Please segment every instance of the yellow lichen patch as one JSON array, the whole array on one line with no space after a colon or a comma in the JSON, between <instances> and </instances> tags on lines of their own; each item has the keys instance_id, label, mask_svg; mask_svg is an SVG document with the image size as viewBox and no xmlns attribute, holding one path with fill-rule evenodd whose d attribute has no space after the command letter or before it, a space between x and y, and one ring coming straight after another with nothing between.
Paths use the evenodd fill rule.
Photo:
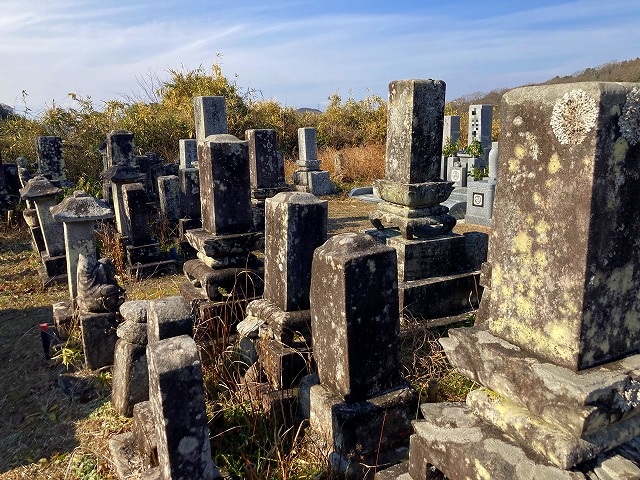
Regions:
<instances>
[{"instance_id":1,"label":"yellow lichen patch","mask_svg":"<svg viewBox=\"0 0 640 480\"><path fill-rule=\"evenodd\" d=\"M519 160L523 159L526 153L526 149L523 145L517 144L514 149L514 153L515 157Z\"/></svg>"},{"instance_id":2,"label":"yellow lichen patch","mask_svg":"<svg viewBox=\"0 0 640 480\"><path fill-rule=\"evenodd\" d=\"M518 172L520 169L520 163L518 159L514 158L509 158L508 163L509 172L513 174L514 173Z\"/></svg>"},{"instance_id":3,"label":"yellow lichen patch","mask_svg":"<svg viewBox=\"0 0 640 480\"><path fill-rule=\"evenodd\" d=\"M535 221L533 217L534 216L529 215L525 218L525 222L530 226L534 226L533 225Z\"/></svg>"},{"instance_id":4,"label":"yellow lichen patch","mask_svg":"<svg viewBox=\"0 0 640 480\"><path fill-rule=\"evenodd\" d=\"M535 307L533 302L528 298L524 295L520 295L515 299L516 307L516 311L519 317L519 321L528 318L534 318L535 314Z\"/></svg>"},{"instance_id":5,"label":"yellow lichen patch","mask_svg":"<svg viewBox=\"0 0 640 480\"><path fill-rule=\"evenodd\" d=\"M546 251L542 250L536 250L533 255L535 264L541 269L544 269L548 264L548 259Z\"/></svg>"},{"instance_id":6,"label":"yellow lichen patch","mask_svg":"<svg viewBox=\"0 0 640 480\"><path fill-rule=\"evenodd\" d=\"M548 234L550 226L545 220L541 220L535 224L535 231L537 235L537 242L542 244L546 244L548 240Z\"/></svg>"},{"instance_id":7,"label":"yellow lichen patch","mask_svg":"<svg viewBox=\"0 0 640 480\"><path fill-rule=\"evenodd\" d=\"M593 157L591 156L585 156L582 160L583 165L586 167L592 167L593 165Z\"/></svg>"},{"instance_id":8,"label":"yellow lichen patch","mask_svg":"<svg viewBox=\"0 0 640 480\"><path fill-rule=\"evenodd\" d=\"M532 198L535 205L540 208L543 207L543 200L544 202L542 195L538 192L534 192Z\"/></svg>"},{"instance_id":9,"label":"yellow lichen patch","mask_svg":"<svg viewBox=\"0 0 640 480\"><path fill-rule=\"evenodd\" d=\"M611 273L607 281L607 288L610 292L621 293L628 292L631 288L635 288L633 281L634 265L630 262L624 267L616 268Z\"/></svg>"},{"instance_id":10,"label":"yellow lichen patch","mask_svg":"<svg viewBox=\"0 0 640 480\"><path fill-rule=\"evenodd\" d=\"M562 167L560 161L559 157L557 153L554 153L551 157L548 164L548 172L552 175L557 173L561 168Z\"/></svg>"},{"instance_id":11,"label":"yellow lichen patch","mask_svg":"<svg viewBox=\"0 0 640 480\"><path fill-rule=\"evenodd\" d=\"M515 236L514 241L515 250L519 253L526 253L531 251L532 245L532 240L530 236L529 236L527 232L522 230Z\"/></svg>"},{"instance_id":12,"label":"yellow lichen patch","mask_svg":"<svg viewBox=\"0 0 640 480\"><path fill-rule=\"evenodd\" d=\"M629 148L629 144L625 138L621 137L614 143L614 153L613 157L616 162L617 163L622 161L626 155Z\"/></svg>"}]
</instances>

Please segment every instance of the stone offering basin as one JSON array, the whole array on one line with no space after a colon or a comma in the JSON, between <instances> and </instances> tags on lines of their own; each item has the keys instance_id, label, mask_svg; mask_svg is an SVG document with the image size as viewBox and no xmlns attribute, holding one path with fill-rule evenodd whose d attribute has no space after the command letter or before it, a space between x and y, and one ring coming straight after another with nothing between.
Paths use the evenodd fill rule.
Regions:
<instances>
[{"instance_id":1,"label":"stone offering basin","mask_svg":"<svg viewBox=\"0 0 640 480\"><path fill-rule=\"evenodd\" d=\"M384 179L374 180L374 187L377 191L380 197L385 201L413 208L419 208L437 205L447 200L454 189L453 182L430 182L411 184L407 184L399 183Z\"/></svg>"}]
</instances>

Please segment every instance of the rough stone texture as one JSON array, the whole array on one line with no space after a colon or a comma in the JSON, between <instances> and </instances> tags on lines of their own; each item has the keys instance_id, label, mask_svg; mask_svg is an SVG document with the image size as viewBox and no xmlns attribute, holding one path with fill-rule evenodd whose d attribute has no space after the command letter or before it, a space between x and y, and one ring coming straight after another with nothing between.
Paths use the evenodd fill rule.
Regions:
<instances>
[{"instance_id":1,"label":"rough stone texture","mask_svg":"<svg viewBox=\"0 0 640 480\"><path fill-rule=\"evenodd\" d=\"M179 480L196 479L208 480L220 476L212 460L207 422L201 365L196 344L190 337L184 335L148 344L150 396L158 439L158 452L159 464L163 477Z\"/></svg>"},{"instance_id":2,"label":"rough stone texture","mask_svg":"<svg viewBox=\"0 0 640 480\"><path fill-rule=\"evenodd\" d=\"M85 358L86 367L91 370L99 369L105 366L112 365L114 361L114 352L117 339L116 332L116 315L113 313L84 313L79 313L78 320L81 328L83 349Z\"/></svg>"},{"instance_id":3,"label":"rough stone texture","mask_svg":"<svg viewBox=\"0 0 640 480\"><path fill-rule=\"evenodd\" d=\"M440 340L451 364L468 377L519 405L552 424L559 425L577 437L600 430L615 422L640 414L640 381L640 355L631 356L616 362L580 372L574 372L570 369L548 363L543 363L523 349L490 334L484 326L450 330L448 337Z\"/></svg>"},{"instance_id":4,"label":"rough stone texture","mask_svg":"<svg viewBox=\"0 0 640 480\"><path fill-rule=\"evenodd\" d=\"M297 386L301 378L313 371L313 362L310 348L295 348L288 346L277 340L269 338L261 338L257 343L257 351L261 366L265 373L269 383L276 390L288 389Z\"/></svg>"},{"instance_id":5,"label":"rough stone texture","mask_svg":"<svg viewBox=\"0 0 640 480\"><path fill-rule=\"evenodd\" d=\"M45 242L46 251L49 257L53 257L64 255L64 245L63 226L52 218L50 208L56 205L56 197L62 190L57 187L42 175L37 175L28 181L25 187L20 190L20 194L23 199L33 201L38 218L38 222Z\"/></svg>"},{"instance_id":6,"label":"rough stone texture","mask_svg":"<svg viewBox=\"0 0 640 480\"><path fill-rule=\"evenodd\" d=\"M114 130L107 135L106 148L107 168L118 165L135 167L135 152L134 135L132 132L123 130Z\"/></svg>"},{"instance_id":7,"label":"rough stone texture","mask_svg":"<svg viewBox=\"0 0 640 480\"><path fill-rule=\"evenodd\" d=\"M180 182L178 176L170 175L168 176L162 176L158 177L158 188L160 211L163 216L170 221L175 222L180 216L181 211L180 196Z\"/></svg>"},{"instance_id":8,"label":"rough stone texture","mask_svg":"<svg viewBox=\"0 0 640 480\"><path fill-rule=\"evenodd\" d=\"M411 433L411 421L414 417L417 405L417 396L410 388L400 388L388 393L359 402L344 402L342 397L323 385L314 385L310 387L309 411L310 425L320 436L321 449L328 458L334 470L343 474L352 475L347 478L370 478L376 469L395 463L406 456L409 437Z\"/></svg>"},{"instance_id":9,"label":"rough stone texture","mask_svg":"<svg viewBox=\"0 0 640 480\"><path fill-rule=\"evenodd\" d=\"M157 444L158 437L153 420L153 410L149 400L137 403L133 407L133 419L132 430L136 447L142 452L146 455L144 456L152 460L148 466L157 466L157 457L158 459Z\"/></svg>"},{"instance_id":10,"label":"rough stone texture","mask_svg":"<svg viewBox=\"0 0 640 480\"><path fill-rule=\"evenodd\" d=\"M604 363L636 351L640 338L640 298L637 294L637 285L640 280L640 251L634 244L640 233L640 222L631 210L638 199L640 150L634 143L638 129L625 130L625 113L634 102L632 92L638 92L637 84L594 82L514 89L505 95L502 105L504 133L501 138L500 182L509 188L499 188L496 197L489 261L492 265L492 302L485 319L491 332L549 361L576 370Z\"/></svg>"},{"instance_id":11,"label":"rough stone texture","mask_svg":"<svg viewBox=\"0 0 640 480\"><path fill-rule=\"evenodd\" d=\"M201 214L200 191L199 184L199 173L198 169L192 168L186 169L179 169L179 175L181 208L181 212L183 216L191 219L200 218Z\"/></svg>"},{"instance_id":12,"label":"rough stone texture","mask_svg":"<svg viewBox=\"0 0 640 480\"><path fill-rule=\"evenodd\" d=\"M62 152L62 138L54 136L40 136L36 138L36 150L38 169L38 173L44 176L58 185L62 182L66 181L65 168L65 164Z\"/></svg>"},{"instance_id":13,"label":"rough stone texture","mask_svg":"<svg viewBox=\"0 0 640 480\"><path fill-rule=\"evenodd\" d=\"M264 233L260 232L253 232L236 234L220 235L214 235L204 229L193 229L185 232L185 237L194 248L208 257L215 259L223 259L226 257L238 257L241 264L236 266L242 266L246 265L248 253L252 251L264 249ZM229 262L226 266L230 266Z\"/></svg>"},{"instance_id":14,"label":"rough stone texture","mask_svg":"<svg viewBox=\"0 0 640 480\"><path fill-rule=\"evenodd\" d=\"M122 304L119 309L120 314L124 320L137 323L147 323L147 313L148 305L149 301L145 300L134 300L132 301L128 301Z\"/></svg>"},{"instance_id":15,"label":"rough stone texture","mask_svg":"<svg viewBox=\"0 0 640 480\"><path fill-rule=\"evenodd\" d=\"M308 163L310 162L314 162L318 161L316 134L316 129L312 127L304 127L298 129L298 136L299 158L300 162Z\"/></svg>"},{"instance_id":16,"label":"rough stone texture","mask_svg":"<svg viewBox=\"0 0 640 480\"><path fill-rule=\"evenodd\" d=\"M426 421L417 421L413 423L416 434L411 437L409 472L413 480L431 478L429 471L431 464L444 473L448 478L455 479L530 480L584 480L585 476L581 473L559 469L514 445L502 434L487 424L481 422L470 414L469 409L460 404L444 403L422 404L421 409Z\"/></svg>"},{"instance_id":17,"label":"rough stone texture","mask_svg":"<svg viewBox=\"0 0 640 480\"><path fill-rule=\"evenodd\" d=\"M188 260L183 266L183 270L185 275L192 285L201 290L208 300L223 300L228 299L228 295L253 297L262 293L263 289L263 283L260 272L255 268L251 268L244 259L245 267L213 269L200 260Z\"/></svg>"},{"instance_id":18,"label":"rough stone texture","mask_svg":"<svg viewBox=\"0 0 640 480\"><path fill-rule=\"evenodd\" d=\"M295 335L302 335L309 344L311 343L311 315L310 310L285 311L265 298L250 302L247 306L246 314L247 318L257 319L265 325L260 327L263 331L261 335L270 338L274 338L286 345L292 345ZM269 332L263 332L267 328Z\"/></svg>"},{"instance_id":19,"label":"rough stone texture","mask_svg":"<svg viewBox=\"0 0 640 480\"><path fill-rule=\"evenodd\" d=\"M514 439L518 445L524 446L562 469L568 469L597 455L624 443L640 434L640 417L636 416L624 421L617 422L611 426L580 438L574 436L556 424L551 424L532 414L527 410L486 389L479 389L469 393L466 402L474 414L498 429L510 438Z\"/></svg>"},{"instance_id":20,"label":"rough stone texture","mask_svg":"<svg viewBox=\"0 0 640 480\"><path fill-rule=\"evenodd\" d=\"M182 335L187 335L191 336L193 333L193 319L189 302L181 296L170 297L149 301L147 318L148 322L148 340L149 344L165 339Z\"/></svg>"},{"instance_id":21,"label":"rough stone texture","mask_svg":"<svg viewBox=\"0 0 640 480\"><path fill-rule=\"evenodd\" d=\"M460 136L460 116L449 116L445 115L443 121L443 131L442 142L443 146L448 141L453 143L457 142Z\"/></svg>"},{"instance_id":22,"label":"rough stone texture","mask_svg":"<svg viewBox=\"0 0 640 480\"><path fill-rule=\"evenodd\" d=\"M180 169L184 170L193 168L193 164L198 161L197 154L197 141L194 139L180 139L179 142L179 149Z\"/></svg>"},{"instance_id":23,"label":"rough stone texture","mask_svg":"<svg viewBox=\"0 0 640 480\"><path fill-rule=\"evenodd\" d=\"M241 233L250 231L253 225L250 196L248 149L248 142L242 141L231 135L221 134L207 137L204 141L199 141L198 148L202 220L203 228L209 232L218 235Z\"/></svg>"},{"instance_id":24,"label":"rough stone texture","mask_svg":"<svg viewBox=\"0 0 640 480\"><path fill-rule=\"evenodd\" d=\"M366 234L342 234L331 238L314 252L310 297L315 358L321 383L336 391L348 402L360 401L379 395L396 387L401 383L398 343L399 324L396 255L392 248L379 244Z\"/></svg>"},{"instance_id":25,"label":"rough stone texture","mask_svg":"<svg viewBox=\"0 0 640 480\"><path fill-rule=\"evenodd\" d=\"M307 171L299 170L294 172L294 181L297 190L318 195L326 195L334 192L334 186L330 179L329 171Z\"/></svg>"},{"instance_id":26,"label":"rough stone texture","mask_svg":"<svg viewBox=\"0 0 640 480\"><path fill-rule=\"evenodd\" d=\"M122 186L123 196L123 203L126 221L128 225L128 237L131 244L137 246L152 243L151 232L149 223L147 202L149 201L144 186L140 183L132 183Z\"/></svg>"},{"instance_id":27,"label":"rough stone texture","mask_svg":"<svg viewBox=\"0 0 640 480\"><path fill-rule=\"evenodd\" d=\"M287 192L266 200L265 261L265 292L264 297L284 311L309 310L309 292L311 280L311 266L314 250L326 241L327 233L328 202L319 200L309 193Z\"/></svg>"},{"instance_id":28,"label":"rough stone texture","mask_svg":"<svg viewBox=\"0 0 640 480\"><path fill-rule=\"evenodd\" d=\"M227 134L227 126L226 105L225 98L221 96L208 96L206 97L194 97L194 110L196 139L198 143L204 142L206 138L212 135ZM198 154L198 161L200 161L200 154Z\"/></svg>"},{"instance_id":29,"label":"rough stone texture","mask_svg":"<svg viewBox=\"0 0 640 480\"><path fill-rule=\"evenodd\" d=\"M440 160L442 149L442 140L445 94L445 82L437 80L400 80L389 83L389 90L386 165L386 179L402 183L419 183L437 181L440 177Z\"/></svg>"},{"instance_id":30,"label":"rough stone texture","mask_svg":"<svg viewBox=\"0 0 640 480\"><path fill-rule=\"evenodd\" d=\"M129 417L133 416L133 406L137 403L148 400L149 386L149 378L145 344L134 344L121 337L116 341L113 363L113 375L111 401L114 408L118 414ZM139 326L145 324L132 323Z\"/></svg>"},{"instance_id":31,"label":"rough stone texture","mask_svg":"<svg viewBox=\"0 0 640 480\"><path fill-rule=\"evenodd\" d=\"M83 312L117 312L124 301L124 290L116 283L114 267L109 259L104 259L96 260L95 257L86 256L81 253L78 259L76 304L79 310Z\"/></svg>"},{"instance_id":32,"label":"rough stone texture","mask_svg":"<svg viewBox=\"0 0 640 480\"><path fill-rule=\"evenodd\" d=\"M284 162L281 162L277 150L277 144L276 131L271 129L253 129L245 131L245 137L248 142L250 173L250 184L252 189L276 187L284 185Z\"/></svg>"},{"instance_id":33,"label":"rough stone texture","mask_svg":"<svg viewBox=\"0 0 640 480\"><path fill-rule=\"evenodd\" d=\"M117 329L117 337L130 343L140 345L147 345L147 327L146 323L140 323L126 320L120 324Z\"/></svg>"}]
</instances>

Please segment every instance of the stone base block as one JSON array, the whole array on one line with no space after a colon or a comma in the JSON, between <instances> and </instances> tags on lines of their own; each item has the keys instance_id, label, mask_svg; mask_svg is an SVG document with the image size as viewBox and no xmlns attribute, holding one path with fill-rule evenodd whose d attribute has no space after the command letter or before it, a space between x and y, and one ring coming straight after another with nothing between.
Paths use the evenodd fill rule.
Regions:
<instances>
[{"instance_id":1,"label":"stone base block","mask_svg":"<svg viewBox=\"0 0 640 480\"><path fill-rule=\"evenodd\" d=\"M86 367L91 370L98 369L109 365L113 365L115 346L117 340L116 329L116 313L80 313L78 318L82 334L82 341Z\"/></svg>"},{"instance_id":2,"label":"stone base block","mask_svg":"<svg viewBox=\"0 0 640 480\"><path fill-rule=\"evenodd\" d=\"M63 301L61 302L57 302L52 305L54 323L56 327L60 340L67 340L73 327L73 308L70 301Z\"/></svg>"},{"instance_id":3,"label":"stone base block","mask_svg":"<svg viewBox=\"0 0 640 480\"><path fill-rule=\"evenodd\" d=\"M394 228L398 229L404 238L408 239L433 237L446 234L452 230L455 225L457 220L452 216L448 214L448 208L440 206L440 213L422 217L410 217L384 211L379 209L372 211L369 215L369 219L375 228L381 230L389 228Z\"/></svg>"},{"instance_id":4,"label":"stone base block","mask_svg":"<svg viewBox=\"0 0 640 480\"><path fill-rule=\"evenodd\" d=\"M566 368L542 362L513 344L492 335L481 326L449 330L449 337L440 340L451 364L468 377L554 425L560 425L577 438L595 432L619 421L630 418L640 413L640 405L636 400L640 394L640 384L637 380L640 373L640 355L631 356L615 362L576 372Z\"/></svg>"},{"instance_id":5,"label":"stone base block","mask_svg":"<svg viewBox=\"0 0 640 480\"><path fill-rule=\"evenodd\" d=\"M626 459L628 447L622 446L606 454L600 455L593 460L567 470L558 468L546 459L523 449L491 425L483 422L472 414L469 408L463 404L447 403L423 404L421 409L426 420L413 422L415 434L411 436L409 472L412 480L433 478L434 471L440 471L450 479L473 478L485 478L495 480L536 480L543 479L558 480L615 479L640 478L640 469L637 465L638 455L636 438L626 445L633 445L633 461Z\"/></svg>"},{"instance_id":6,"label":"stone base block","mask_svg":"<svg viewBox=\"0 0 640 480\"><path fill-rule=\"evenodd\" d=\"M142 453L143 461L145 467L154 467L158 465L157 440L157 434L155 426L153 422L153 414L150 401L145 401L137 403L133 406L133 416L132 431L136 448Z\"/></svg>"},{"instance_id":7,"label":"stone base block","mask_svg":"<svg viewBox=\"0 0 640 480\"><path fill-rule=\"evenodd\" d=\"M145 264L139 263L133 265L129 265L126 267L127 273L130 277L138 279L143 279L165 275L172 275L176 273L176 264L174 260L162 260L162 261L146 263Z\"/></svg>"},{"instance_id":8,"label":"stone base block","mask_svg":"<svg viewBox=\"0 0 640 480\"><path fill-rule=\"evenodd\" d=\"M114 356L111 403L118 414L129 417L133 416L133 408L135 404L148 400L148 368L146 354L146 346L133 344L119 338L116 343Z\"/></svg>"},{"instance_id":9,"label":"stone base block","mask_svg":"<svg viewBox=\"0 0 640 480\"><path fill-rule=\"evenodd\" d=\"M257 343L257 347L259 362L265 374L270 385L277 390L288 389L296 387L302 377L311 373L315 370L311 349L301 344L301 348L295 348L285 345L277 340L266 338L261 338Z\"/></svg>"},{"instance_id":10,"label":"stone base block","mask_svg":"<svg viewBox=\"0 0 640 480\"><path fill-rule=\"evenodd\" d=\"M212 268L206 265L201 259L186 261L183 266L183 272L191 284L202 291L208 300L215 301L221 301L230 298L251 298L262 295L264 287L263 274L259 269L247 265L246 267Z\"/></svg>"},{"instance_id":11,"label":"stone base block","mask_svg":"<svg viewBox=\"0 0 640 480\"><path fill-rule=\"evenodd\" d=\"M199 229L189 230L185 233L185 237L192 247L206 256L213 258L246 256L250 252L264 249L264 232L256 232L222 235L215 235L201 228Z\"/></svg>"},{"instance_id":12,"label":"stone base block","mask_svg":"<svg viewBox=\"0 0 640 480\"><path fill-rule=\"evenodd\" d=\"M298 417L298 403L295 389L287 389L281 390L275 389L268 383L264 381L264 377L260 373L258 365L254 365L247 370L240 383L240 393L243 399L252 403L255 408L270 415L276 420L276 424L286 426L287 428L295 423Z\"/></svg>"},{"instance_id":13,"label":"stone base block","mask_svg":"<svg viewBox=\"0 0 640 480\"><path fill-rule=\"evenodd\" d=\"M437 276L447 275L462 271L467 267L465 236L451 233L427 239L408 240L402 237L399 231L388 229L386 230L367 230L366 233L394 248L398 259L398 277L400 282L416 280Z\"/></svg>"},{"instance_id":14,"label":"stone base block","mask_svg":"<svg viewBox=\"0 0 640 480\"><path fill-rule=\"evenodd\" d=\"M273 186L271 187L255 188L251 190L251 196L252 200L264 200L273 197L279 193L284 192L291 191L292 189L291 185L283 184L284 185Z\"/></svg>"},{"instance_id":15,"label":"stone base block","mask_svg":"<svg viewBox=\"0 0 640 480\"><path fill-rule=\"evenodd\" d=\"M353 478L372 478L376 470L397 463L407 456L407 450L411 433L411 422L417 412L417 396L410 388L399 389L363 402L349 403L344 402L341 397L321 385L315 385L310 388L310 426L319 435L320 443L326 451L322 452L330 459L333 469L341 474L359 475Z\"/></svg>"},{"instance_id":16,"label":"stone base block","mask_svg":"<svg viewBox=\"0 0 640 480\"><path fill-rule=\"evenodd\" d=\"M465 222L468 223L491 227L492 223L493 206L496 186L495 180L476 181L468 183L467 192L467 209L465 218Z\"/></svg>"},{"instance_id":17,"label":"stone base block","mask_svg":"<svg viewBox=\"0 0 640 480\"><path fill-rule=\"evenodd\" d=\"M40 265L37 269L38 274L41 280L43 287L47 288L54 285L63 285L68 283L67 275L64 273L59 275L51 276L47 274L45 265Z\"/></svg>"},{"instance_id":18,"label":"stone base block","mask_svg":"<svg viewBox=\"0 0 640 480\"><path fill-rule=\"evenodd\" d=\"M400 311L418 317L429 319L453 315L477 308L483 288L479 284L479 270L461 273L399 283Z\"/></svg>"},{"instance_id":19,"label":"stone base block","mask_svg":"<svg viewBox=\"0 0 640 480\"><path fill-rule=\"evenodd\" d=\"M332 182L331 183L329 172L320 170L312 171L306 171L298 170L293 173L295 189L302 192L311 193L317 196L330 194L334 192L335 188Z\"/></svg>"},{"instance_id":20,"label":"stone base block","mask_svg":"<svg viewBox=\"0 0 640 480\"><path fill-rule=\"evenodd\" d=\"M611 426L586 435L581 438L572 435L556 424L551 424L536 416L524 408L514 404L503 397L485 389L479 389L469 393L466 402L476 416L495 427L514 441L525 450L531 451L562 469L568 469L578 464L591 459L603 452L625 443L640 434L640 417L636 416L616 423Z\"/></svg>"},{"instance_id":21,"label":"stone base block","mask_svg":"<svg viewBox=\"0 0 640 480\"><path fill-rule=\"evenodd\" d=\"M135 478L138 472L142 471L145 467L143 458L135 443L133 432L126 432L109 438L108 443L111 461L116 471L117 478L122 479Z\"/></svg>"},{"instance_id":22,"label":"stone base block","mask_svg":"<svg viewBox=\"0 0 640 480\"><path fill-rule=\"evenodd\" d=\"M264 325L260 327L261 331L261 336L267 338L273 338L286 345L293 345L294 340L300 340L304 339L308 345L311 345L311 315L310 310L304 310L289 312L285 312L271 302L265 299L259 299L248 304L246 313L247 317L251 316L264 322Z\"/></svg>"},{"instance_id":23,"label":"stone base block","mask_svg":"<svg viewBox=\"0 0 640 480\"><path fill-rule=\"evenodd\" d=\"M66 268L66 255L61 255L53 257L48 256L45 252L41 256L43 264L45 273L50 277L55 277L60 275L64 275L67 273Z\"/></svg>"},{"instance_id":24,"label":"stone base block","mask_svg":"<svg viewBox=\"0 0 640 480\"><path fill-rule=\"evenodd\" d=\"M140 263L145 264L159 261L161 258L159 243L155 242L149 244L136 246L128 245L125 248L127 265L133 265Z\"/></svg>"}]
</instances>

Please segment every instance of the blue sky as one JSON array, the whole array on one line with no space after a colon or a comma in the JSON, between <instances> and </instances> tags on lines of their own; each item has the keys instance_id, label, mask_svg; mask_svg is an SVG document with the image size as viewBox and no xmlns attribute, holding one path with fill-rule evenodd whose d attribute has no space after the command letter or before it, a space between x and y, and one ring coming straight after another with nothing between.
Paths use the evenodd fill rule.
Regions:
<instances>
[{"instance_id":1,"label":"blue sky","mask_svg":"<svg viewBox=\"0 0 640 480\"><path fill-rule=\"evenodd\" d=\"M448 100L470 93L542 81L613 61L640 57L640 0L517 1L487 0L314 1L280 0L195 1L151 0L136 1L34 0L0 0L0 101L23 111L23 89L27 105L35 114L52 103L70 105L69 92L90 96L97 103L139 93L139 79L152 75L166 79L168 69L208 67L219 62L226 77L236 77L239 86L258 89L263 97L295 107L324 107L327 97L337 90L344 99L350 95L359 100L372 92L386 98L388 82L395 79L432 78L446 81Z\"/></svg>"}]
</instances>

